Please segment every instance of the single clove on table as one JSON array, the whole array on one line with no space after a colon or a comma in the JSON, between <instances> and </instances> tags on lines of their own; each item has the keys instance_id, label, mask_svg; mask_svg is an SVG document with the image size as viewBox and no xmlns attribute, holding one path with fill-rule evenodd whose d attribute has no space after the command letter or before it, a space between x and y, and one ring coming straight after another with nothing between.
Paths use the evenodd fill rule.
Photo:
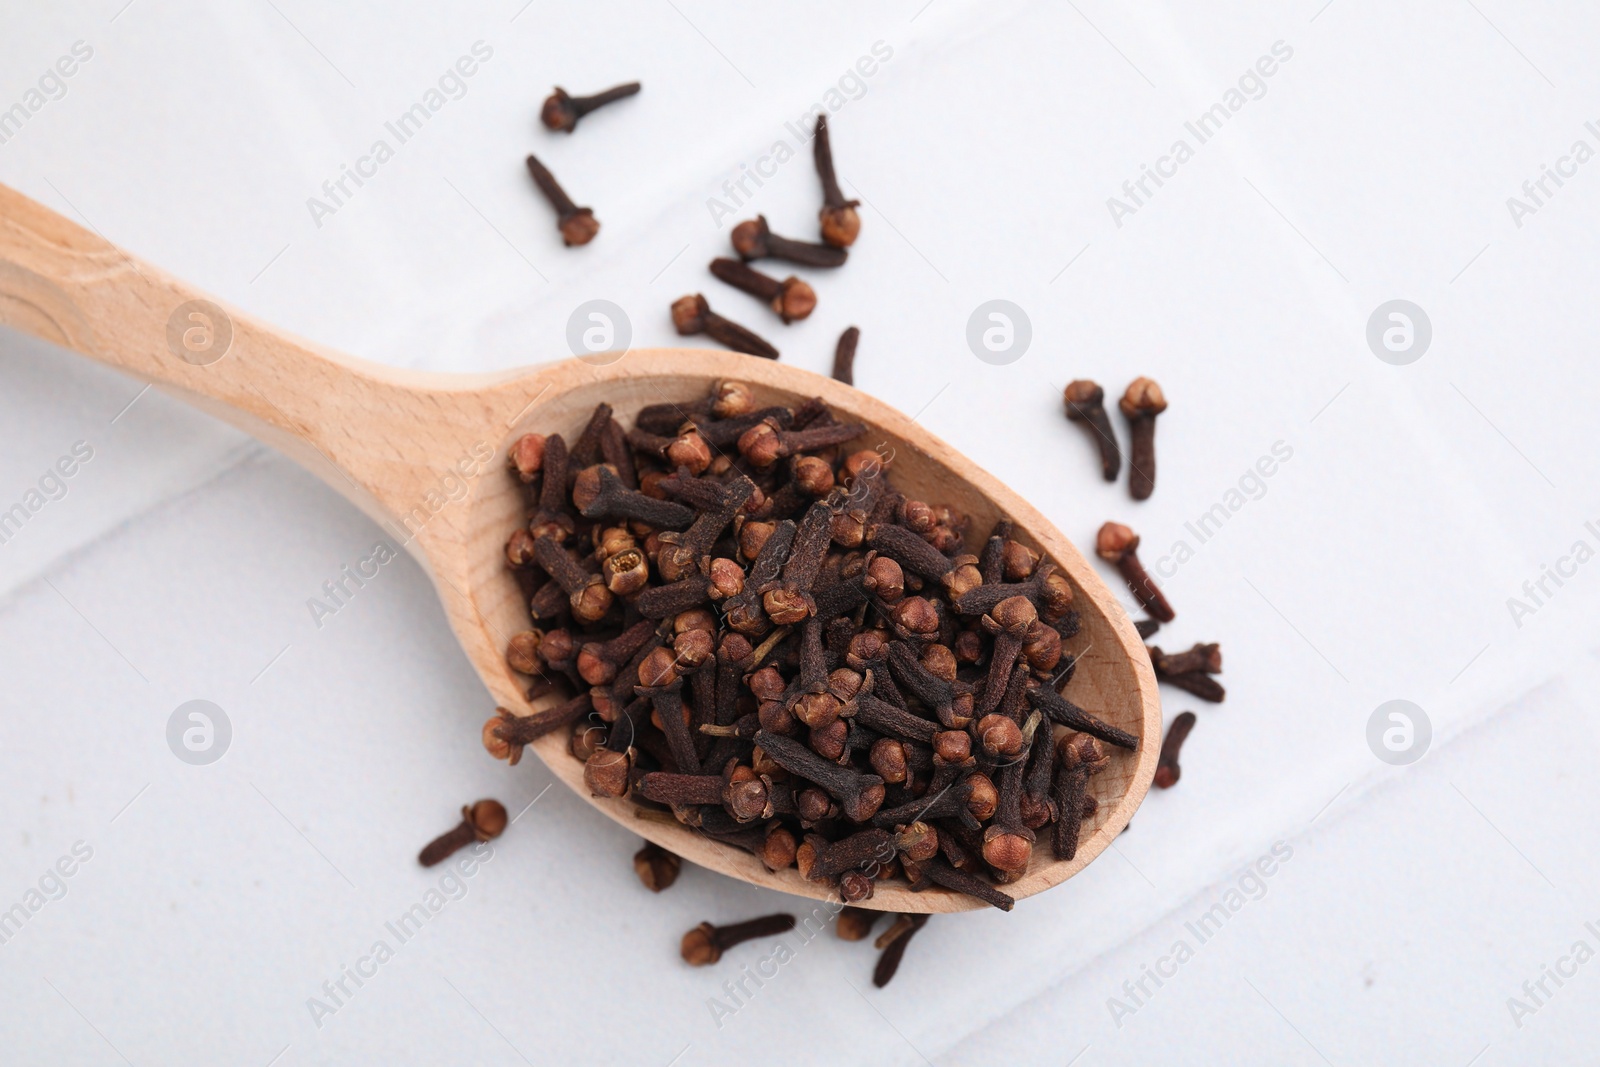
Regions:
<instances>
[{"instance_id":1,"label":"single clove on table","mask_svg":"<svg viewBox=\"0 0 1600 1067\"><path fill-rule=\"evenodd\" d=\"M888 878L915 891L962 893L1007 911L1014 901L1004 890L1049 853L1070 859L1098 809L1093 775L1115 759L1128 766L1141 742L1061 695L1065 646L1080 630L1070 582L1003 520L985 532L957 509L911 498L894 483L891 456L868 448L867 426L840 420L821 399L764 404L744 382L720 382L705 396L647 406L626 430L602 403L571 448L560 434L528 434L510 448L512 477L528 499L525 523L509 533L507 560L528 600L531 628L508 641L507 666L566 691L558 711L519 716L501 710L482 727L485 748L504 759L545 734L563 730L593 794L632 801L642 818L671 821L833 890L844 903L860 905ZM647 886L663 881L658 859L641 854L639 873Z\"/></svg>"},{"instance_id":2,"label":"single clove on table","mask_svg":"<svg viewBox=\"0 0 1600 1067\"><path fill-rule=\"evenodd\" d=\"M629 82L591 95L574 97L558 86L541 106L541 122L552 131L572 133L581 119L598 108L638 93L641 88L640 82Z\"/></svg>"},{"instance_id":3,"label":"single clove on table","mask_svg":"<svg viewBox=\"0 0 1600 1067\"><path fill-rule=\"evenodd\" d=\"M1159 681L1175 686L1212 703L1222 703L1226 696L1225 688L1213 676L1222 671L1222 658L1219 645L1215 643L1197 643L1184 653L1168 654L1156 646L1146 646Z\"/></svg>"}]
</instances>

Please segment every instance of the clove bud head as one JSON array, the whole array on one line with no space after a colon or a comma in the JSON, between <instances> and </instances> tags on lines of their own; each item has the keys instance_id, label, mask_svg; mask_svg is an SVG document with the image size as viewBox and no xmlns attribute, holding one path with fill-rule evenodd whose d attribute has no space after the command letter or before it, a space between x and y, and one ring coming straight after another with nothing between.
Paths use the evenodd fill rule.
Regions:
<instances>
[{"instance_id":1,"label":"clove bud head","mask_svg":"<svg viewBox=\"0 0 1600 1067\"><path fill-rule=\"evenodd\" d=\"M541 110L541 121L548 129L558 132L572 132L580 117L569 94L558 86L551 95L544 100Z\"/></svg>"},{"instance_id":2,"label":"clove bud head","mask_svg":"<svg viewBox=\"0 0 1600 1067\"><path fill-rule=\"evenodd\" d=\"M545 435L534 433L528 433L517 439L512 445L508 454L508 462L510 467L524 484L531 482L542 470L546 439Z\"/></svg>"},{"instance_id":3,"label":"clove bud head","mask_svg":"<svg viewBox=\"0 0 1600 1067\"><path fill-rule=\"evenodd\" d=\"M859 233L861 223L854 201L838 206L825 206L819 212L819 218L823 240L829 245L842 248L848 247L854 243Z\"/></svg>"},{"instance_id":4,"label":"clove bud head","mask_svg":"<svg viewBox=\"0 0 1600 1067\"><path fill-rule=\"evenodd\" d=\"M1114 563L1120 562L1127 554L1136 550L1141 542L1139 536L1128 526L1113 522L1108 522L1103 524L1097 534L1096 551L1101 558Z\"/></svg>"},{"instance_id":5,"label":"clove bud head","mask_svg":"<svg viewBox=\"0 0 1600 1067\"><path fill-rule=\"evenodd\" d=\"M1026 836L999 826L990 826L985 833L982 850L985 862L1002 871L1013 873L1025 871L1031 857L1032 843Z\"/></svg>"},{"instance_id":6,"label":"clove bud head","mask_svg":"<svg viewBox=\"0 0 1600 1067\"><path fill-rule=\"evenodd\" d=\"M802 320L808 317L815 308L817 301L815 292L809 284L797 277L791 276L781 283L782 287L779 293L772 301L772 308L785 323Z\"/></svg>"},{"instance_id":7,"label":"clove bud head","mask_svg":"<svg viewBox=\"0 0 1600 1067\"><path fill-rule=\"evenodd\" d=\"M1152 378L1140 377L1132 380L1119 403L1120 410L1129 420L1141 417L1153 417L1165 411L1168 405L1161 388Z\"/></svg>"},{"instance_id":8,"label":"clove bud head","mask_svg":"<svg viewBox=\"0 0 1600 1067\"><path fill-rule=\"evenodd\" d=\"M709 305L703 295L692 294L680 298L671 305L671 313L675 329L680 335L689 336L704 332L706 318L710 313Z\"/></svg>"},{"instance_id":9,"label":"clove bud head","mask_svg":"<svg viewBox=\"0 0 1600 1067\"><path fill-rule=\"evenodd\" d=\"M627 793L630 764L628 754L607 749L601 749L594 752L585 763L584 780L593 795L619 799Z\"/></svg>"},{"instance_id":10,"label":"clove bud head","mask_svg":"<svg viewBox=\"0 0 1600 1067\"><path fill-rule=\"evenodd\" d=\"M538 655L542 634L536 630L527 630L513 635L508 642L506 655L507 665L516 672L531 675L539 673L538 666Z\"/></svg>"},{"instance_id":11,"label":"clove bud head","mask_svg":"<svg viewBox=\"0 0 1600 1067\"><path fill-rule=\"evenodd\" d=\"M1067 417L1074 420L1083 420L1086 416L1086 409L1103 406L1104 394L1103 388L1092 380L1075 380L1068 383L1063 394Z\"/></svg>"},{"instance_id":12,"label":"clove bud head","mask_svg":"<svg viewBox=\"0 0 1600 1067\"><path fill-rule=\"evenodd\" d=\"M509 820L507 811L500 802L490 799L477 801L469 807L463 807L462 812L463 818L472 828L477 840L486 841L499 836L504 830Z\"/></svg>"},{"instance_id":13,"label":"clove bud head","mask_svg":"<svg viewBox=\"0 0 1600 1067\"><path fill-rule=\"evenodd\" d=\"M720 419L736 418L755 410L756 401L751 387L745 383L729 380L725 380L717 383L713 391L713 401L712 412Z\"/></svg>"},{"instance_id":14,"label":"clove bud head","mask_svg":"<svg viewBox=\"0 0 1600 1067\"><path fill-rule=\"evenodd\" d=\"M652 843L648 843L633 856L634 868L642 884L652 892L658 893L674 884L680 872L682 861L677 855Z\"/></svg>"},{"instance_id":15,"label":"clove bud head","mask_svg":"<svg viewBox=\"0 0 1600 1067\"><path fill-rule=\"evenodd\" d=\"M999 714L988 714L978 721L977 729L982 749L989 757L1012 759L1020 755L1025 744L1020 727L1009 717Z\"/></svg>"},{"instance_id":16,"label":"clove bud head","mask_svg":"<svg viewBox=\"0 0 1600 1067\"><path fill-rule=\"evenodd\" d=\"M577 209L571 214L561 219L559 227L565 245L572 247L586 245L598 234L600 223L595 218L591 209L587 207Z\"/></svg>"}]
</instances>

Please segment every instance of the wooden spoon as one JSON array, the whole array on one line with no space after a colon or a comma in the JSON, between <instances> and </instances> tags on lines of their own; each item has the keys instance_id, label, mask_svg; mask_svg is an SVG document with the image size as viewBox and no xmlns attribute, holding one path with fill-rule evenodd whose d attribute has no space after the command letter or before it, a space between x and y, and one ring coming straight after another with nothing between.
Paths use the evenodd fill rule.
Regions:
<instances>
[{"instance_id":1,"label":"wooden spoon","mask_svg":"<svg viewBox=\"0 0 1600 1067\"><path fill-rule=\"evenodd\" d=\"M749 382L763 405L821 396L842 419L868 424L871 442L894 450L893 478L908 495L951 505L969 514L981 535L1002 515L1013 519L1018 537L1057 563L1073 586L1083 628L1068 649L1080 658L1068 696L1107 721L1142 738L1136 754L1110 748L1112 761L1090 784L1100 804L1070 862L1056 862L1043 838L1025 875L1003 890L1019 899L1060 883L1091 862L1126 825L1150 785L1157 762L1161 722L1156 683L1143 644L1123 609L1071 543L1031 505L898 411L841 383L779 363L728 352L672 349L636 350L489 374L451 375L396 369L350 358L285 333L207 297L10 189L0 186L0 321L148 381L274 445L331 484L410 549L433 580L452 628L496 702L522 715L535 709L525 698L527 679L510 671L504 657L507 637L529 626L527 607L504 561L503 544L525 517L521 488L502 470L508 444L529 429L575 438L598 401L608 401L627 425L642 405L703 397L718 378ZM830 886L801 879L793 868L773 874L751 855L672 824L639 818L629 802L590 797L563 731L532 746L558 778L620 824L693 862L757 885L822 900L832 896ZM883 882L867 906L903 912L946 912L983 906L971 898L939 890L913 893L900 882ZM491 709L488 703L460 727L476 732Z\"/></svg>"}]
</instances>

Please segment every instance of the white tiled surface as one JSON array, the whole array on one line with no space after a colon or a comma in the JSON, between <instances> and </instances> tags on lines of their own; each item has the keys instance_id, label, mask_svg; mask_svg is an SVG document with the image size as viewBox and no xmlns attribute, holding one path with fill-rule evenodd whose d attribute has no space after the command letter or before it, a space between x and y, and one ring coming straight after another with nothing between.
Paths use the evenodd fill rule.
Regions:
<instances>
[{"instance_id":1,"label":"white tiled surface","mask_svg":"<svg viewBox=\"0 0 1600 1067\"><path fill-rule=\"evenodd\" d=\"M1600 17L1586 7L1469 0L1216 5L902 1L882 5L492 2L449 14L425 4L10 2L0 37L0 111L81 39L95 54L0 150L0 179L181 276L285 327L375 360L452 370L510 366L564 356L566 316L594 296L627 308L637 344L671 343L668 302L693 289L774 337L790 362L824 371L843 325L864 328L858 380L1021 489L1083 545L1106 517L1140 529L1152 564L1183 538L1198 549L1164 585L1181 614L1161 642L1222 641L1230 700L1213 709L1169 691L1168 709L1199 711L1179 788L1151 798L1117 848L1068 885L1016 909L932 922L887 991L870 989L871 949L819 938L719 1029L706 1005L740 962L693 973L676 961L676 935L699 920L769 911L788 902L695 870L657 899L637 886L627 860L637 841L558 787L541 796L432 922L319 1028L306 1004L438 881L411 858L461 801L493 794L518 811L552 781L541 766L492 764L476 741L488 699L453 644L419 568L401 559L318 631L304 601L380 536L377 528L289 462L152 391L45 345L0 331L0 505L10 506L80 440L95 456L1 551L0 909L20 900L79 840L93 855L0 951L0 1043L6 1063L922 1063L1538 1064L1592 1056L1600 964L1586 964L1520 1019L1507 1004L1582 939L1600 951L1593 722L1600 570L1587 563L1518 627L1506 604L1600 520L1600 460L1587 440L1595 396L1597 162L1587 163L1518 228L1505 201L1592 133ZM845 271L817 277L818 314L785 330L702 272L727 239L706 206L880 40L894 52L833 119L841 175L865 202L863 237ZM1087 441L1059 416L1059 385L1085 375L1116 389L1140 372L1165 385L1160 490L1144 505L1097 481ZM494 54L414 140L319 229L304 204L479 40ZM1281 40L1293 57L1119 229L1105 204ZM1032 349L1007 368L979 363L963 339L969 313L996 296L1021 304L1033 322ZM1366 748L1367 716L1395 697L1426 708L1435 736L1422 763L1390 769ZM537 104L553 82L583 91L637 76L646 92L562 138L536 128ZM190 768L166 749L166 717L194 697L225 707L235 736L222 762ZM606 225L592 247L565 251L521 167L532 149ZM1382 364L1363 341L1372 309L1400 296L1427 309L1434 346L1410 367ZM750 203L782 231L809 229L817 191L804 149ZM1203 546L1185 530L1281 440L1293 457ZM1280 841L1291 857L1203 945L1186 929ZM1123 990L1188 936L1195 955L1136 1003Z\"/></svg>"}]
</instances>

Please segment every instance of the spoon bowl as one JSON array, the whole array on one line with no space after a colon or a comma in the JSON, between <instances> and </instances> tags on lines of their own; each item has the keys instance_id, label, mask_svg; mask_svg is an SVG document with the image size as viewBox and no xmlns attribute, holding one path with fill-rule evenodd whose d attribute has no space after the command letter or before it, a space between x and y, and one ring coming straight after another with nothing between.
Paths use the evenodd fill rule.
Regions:
<instances>
[{"instance_id":1,"label":"spoon bowl","mask_svg":"<svg viewBox=\"0 0 1600 1067\"><path fill-rule=\"evenodd\" d=\"M490 374L444 375L384 367L327 350L223 305L11 190L0 185L0 322L106 363L206 410L276 446L348 497L415 556L433 581L452 628L495 702L521 715L538 709L526 699L527 681L504 662L507 638L530 625L527 606L502 554L507 536L526 519L523 490L504 470L508 445L526 431L577 436L598 402L607 401L626 426L644 405L697 400L722 378L748 382L763 406L822 397L840 418L868 426L862 445L892 453L891 476L906 494L965 511L980 536L1001 516L1013 520L1015 537L1054 562L1072 585L1083 627L1064 648L1078 659L1068 698L1141 740L1135 753L1108 747L1111 763L1089 782L1099 810L1084 823L1075 858L1058 862L1042 839L1026 872L1002 890L1019 900L1064 881L1095 859L1125 826L1149 788L1157 762L1161 722L1156 682L1142 643L1123 608L1072 544L1034 507L900 412L849 386L790 366L729 352L677 349L633 350ZM802 879L794 868L772 873L756 857L672 823L642 818L631 801L591 797L562 731L531 746L557 777L614 820L692 862L763 887L821 900L833 897L831 886ZM948 912L985 906L972 898L940 889L914 893L901 881L884 881L862 906L904 912ZM476 732L493 706L486 701L460 728Z\"/></svg>"}]
</instances>

